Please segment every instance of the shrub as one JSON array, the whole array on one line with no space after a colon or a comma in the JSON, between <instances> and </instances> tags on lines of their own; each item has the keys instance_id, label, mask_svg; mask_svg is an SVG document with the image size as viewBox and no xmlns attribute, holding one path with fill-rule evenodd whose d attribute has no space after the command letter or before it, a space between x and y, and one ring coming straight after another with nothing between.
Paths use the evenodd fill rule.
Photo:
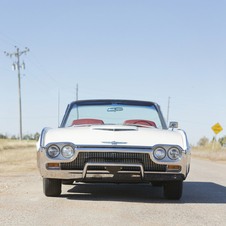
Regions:
<instances>
[{"instance_id":1,"label":"shrub","mask_svg":"<svg viewBox=\"0 0 226 226\"><path fill-rule=\"evenodd\" d=\"M199 140L198 142L198 146L204 147L205 146L209 143L209 139L204 136L204 137Z\"/></svg>"}]
</instances>

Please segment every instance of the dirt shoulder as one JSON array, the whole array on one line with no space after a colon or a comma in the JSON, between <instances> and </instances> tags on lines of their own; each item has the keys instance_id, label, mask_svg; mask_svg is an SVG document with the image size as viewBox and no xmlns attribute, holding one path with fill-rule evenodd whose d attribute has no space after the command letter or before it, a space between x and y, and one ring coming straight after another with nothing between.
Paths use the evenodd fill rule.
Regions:
<instances>
[{"instance_id":1,"label":"dirt shoulder","mask_svg":"<svg viewBox=\"0 0 226 226\"><path fill-rule=\"evenodd\" d=\"M25 172L23 173L35 171L37 170L36 151L35 147L28 147L26 148L9 149L1 150L0 153L0 175L3 176L7 173L10 173Z\"/></svg>"},{"instance_id":2,"label":"dirt shoulder","mask_svg":"<svg viewBox=\"0 0 226 226\"><path fill-rule=\"evenodd\" d=\"M36 155L36 151L35 147L27 147L23 148L16 148L10 149L0 150L0 195L4 193L4 191L5 191L11 188L18 186L18 183L23 183L26 179L27 178L34 175L39 175L37 166Z\"/></svg>"},{"instance_id":3,"label":"dirt shoulder","mask_svg":"<svg viewBox=\"0 0 226 226\"><path fill-rule=\"evenodd\" d=\"M192 158L194 158L202 160L214 162L222 164L226 164L226 149L220 149L215 151L209 150L200 150L193 148L191 150L191 154Z\"/></svg>"}]
</instances>

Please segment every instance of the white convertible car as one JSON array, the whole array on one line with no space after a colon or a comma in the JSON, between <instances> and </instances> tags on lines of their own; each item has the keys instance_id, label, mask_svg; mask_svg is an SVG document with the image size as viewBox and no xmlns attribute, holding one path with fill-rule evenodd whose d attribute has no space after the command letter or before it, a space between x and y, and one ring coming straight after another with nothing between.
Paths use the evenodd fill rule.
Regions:
<instances>
[{"instance_id":1,"label":"white convertible car","mask_svg":"<svg viewBox=\"0 0 226 226\"><path fill-rule=\"evenodd\" d=\"M163 192L166 199L180 199L182 194L183 186L183 180L185 180L189 172L190 166L190 148L186 134L183 130L177 129L179 123L175 122L171 122L168 129L158 104L152 102L127 100L89 100L72 102L67 108L60 128L55 129L47 128L43 129L39 140L37 144L37 162L40 173L43 178L43 191L46 196L59 196L61 193L61 186L65 183L81 182L128 183L150 183L154 186L163 187Z\"/></svg>"}]
</instances>

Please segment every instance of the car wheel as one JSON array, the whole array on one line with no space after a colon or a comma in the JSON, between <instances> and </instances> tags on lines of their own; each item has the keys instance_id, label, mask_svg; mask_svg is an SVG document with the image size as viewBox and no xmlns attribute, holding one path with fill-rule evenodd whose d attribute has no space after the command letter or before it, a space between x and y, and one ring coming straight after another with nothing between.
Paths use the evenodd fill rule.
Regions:
<instances>
[{"instance_id":1,"label":"car wheel","mask_svg":"<svg viewBox=\"0 0 226 226\"><path fill-rule=\"evenodd\" d=\"M49 196L56 197L60 196L61 192L61 180L59 179L53 179L43 178L43 191L46 196Z\"/></svg>"},{"instance_id":2,"label":"car wheel","mask_svg":"<svg viewBox=\"0 0 226 226\"><path fill-rule=\"evenodd\" d=\"M162 187L163 186L163 182L159 181L155 181L151 182L152 186L155 187Z\"/></svg>"},{"instance_id":3,"label":"car wheel","mask_svg":"<svg viewBox=\"0 0 226 226\"><path fill-rule=\"evenodd\" d=\"M183 181L168 181L164 183L164 197L168 199L180 200L178 199L180 199L182 195L183 185Z\"/></svg>"}]
</instances>

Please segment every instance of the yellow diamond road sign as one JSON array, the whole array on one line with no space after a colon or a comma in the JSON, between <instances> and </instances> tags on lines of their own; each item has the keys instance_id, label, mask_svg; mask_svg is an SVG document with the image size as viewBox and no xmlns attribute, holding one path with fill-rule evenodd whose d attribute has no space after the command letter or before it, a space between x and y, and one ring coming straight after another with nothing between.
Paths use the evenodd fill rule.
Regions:
<instances>
[{"instance_id":1,"label":"yellow diamond road sign","mask_svg":"<svg viewBox=\"0 0 226 226\"><path fill-rule=\"evenodd\" d=\"M223 129L218 122L217 124L215 124L212 128L212 129L215 133L216 134L217 134L223 130Z\"/></svg>"}]
</instances>

